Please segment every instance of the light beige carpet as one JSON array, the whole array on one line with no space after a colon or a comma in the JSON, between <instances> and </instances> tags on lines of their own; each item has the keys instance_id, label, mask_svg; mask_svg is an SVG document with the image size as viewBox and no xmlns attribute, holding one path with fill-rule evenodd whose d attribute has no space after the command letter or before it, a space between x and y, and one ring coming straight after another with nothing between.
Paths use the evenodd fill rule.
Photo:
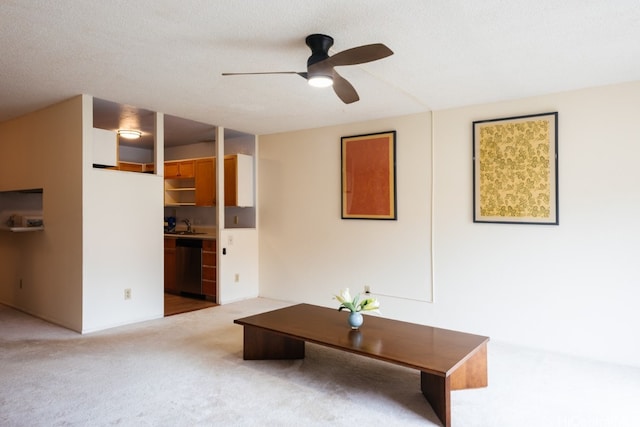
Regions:
<instances>
[{"instance_id":1,"label":"light beige carpet","mask_svg":"<svg viewBox=\"0 0 640 427\"><path fill-rule=\"evenodd\" d=\"M297 361L242 361L242 327L234 324L233 319L289 305L283 302L258 298L86 335L80 335L0 305L0 426L335 426L434 426L441 425L419 390L419 372L307 343L307 358ZM453 426L636 426L640 417L640 369L610 365L520 348L492 341L489 345L489 388L453 392L452 405Z\"/></svg>"}]
</instances>

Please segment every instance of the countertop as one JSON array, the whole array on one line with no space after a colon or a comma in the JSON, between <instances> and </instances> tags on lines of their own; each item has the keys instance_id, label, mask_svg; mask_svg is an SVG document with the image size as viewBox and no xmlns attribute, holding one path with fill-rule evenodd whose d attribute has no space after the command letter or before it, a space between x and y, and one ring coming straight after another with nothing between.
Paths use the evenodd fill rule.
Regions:
<instances>
[{"instance_id":1,"label":"countertop","mask_svg":"<svg viewBox=\"0 0 640 427\"><path fill-rule=\"evenodd\" d=\"M165 233L164 236L166 238L178 238L182 239L184 238L191 239L212 240L216 240L216 229L209 227L194 227L195 234L180 234L180 232L185 232L187 229L177 228L175 232L169 233Z\"/></svg>"}]
</instances>

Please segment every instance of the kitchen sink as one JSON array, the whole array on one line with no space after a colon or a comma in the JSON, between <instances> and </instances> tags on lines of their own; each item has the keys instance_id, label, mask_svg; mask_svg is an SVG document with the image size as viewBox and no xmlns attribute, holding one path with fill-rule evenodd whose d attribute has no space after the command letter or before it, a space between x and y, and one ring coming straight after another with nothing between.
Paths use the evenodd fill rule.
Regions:
<instances>
[{"instance_id":1,"label":"kitchen sink","mask_svg":"<svg viewBox=\"0 0 640 427\"><path fill-rule=\"evenodd\" d=\"M173 235L199 235L208 234L204 232L186 231L171 231L169 232L164 232L164 234Z\"/></svg>"}]
</instances>

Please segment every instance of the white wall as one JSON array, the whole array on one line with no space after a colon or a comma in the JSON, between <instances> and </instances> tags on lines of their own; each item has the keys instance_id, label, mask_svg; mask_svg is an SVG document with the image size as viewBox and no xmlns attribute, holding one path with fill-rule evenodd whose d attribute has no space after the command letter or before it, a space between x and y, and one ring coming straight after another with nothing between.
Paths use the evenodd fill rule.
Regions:
<instances>
[{"instance_id":1,"label":"white wall","mask_svg":"<svg viewBox=\"0 0 640 427\"><path fill-rule=\"evenodd\" d=\"M486 335L496 340L640 367L639 312L636 305L640 298L640 245L636 243L640 230L637 213L640 209L640 169L636 165L640 152L637 125L640 114L640 82L513 101L435 112L433 125L434 173L433 209L434 303L416 301L428 293L430 252L429 215L430 113L372 122L260 137L260 296L336 307L330 296L341 287L370 283L374 291L381 289L391 296L381 296L383 316ZM472 121L536 113L559 111L559 226L492 224L472 223ZM398 129L398 222L370 222L339 220L339 136ZM407 126L421 130L414 133L402 131Z\"/></svg>"},{"instance_id":2,"label":"white wall","mask_svg":"<svg viewBox=\"0 0 640 427\"><path fill-rule=\"evenodd\" d=\"M43 209L46 229L40 232L0 234L0 302L77 331L82 329L82 138L83 134L81 96L0 124L0 191L31 188L43 188ZM23 288L18 287L20 278L23 282Z\"/></svg>"},{"instance_id":3,"label":"white wall","mask_svg":"<svg viewBox=\"0 0 640 427\"><path fill-rule=\"evenodd\" d=\"M1 233L0 238L0 301L34 315L79 332L84 332L155 317L163 316L162 176L92 169L92 104L89 96L83 95L10 121L0 124L0 191L30 188L43 188L44 231L27 233ZM124 301L123 294L125 286L132 289L132 300ZM24 286L19 288L21 278Z\"/></svg>"},{"instance_id":4,"label":"white wall","mask_svg":"<svg viewBox=\"0 0 640 427\"><path fill-rule=\"evenodd\" d=\"M333 305L332 296L348 286L354 294L368 284L375 293L395 296L398 301L406 298L424 301L431 299L430 238L430 204L431 160L429 115L422 114L355 124L289 133L261 136L259 142L260 293L264 296L293 301L301 301L324 305ZM396 152L397 174L397 220L341 220L341 136L397 130Z\"/></svg>"},{"instance_id":5,"label":"white wall","mask_svg":"<svg viewBox=\"0 0 640 427\"><path fill-rule=\"evenodd\" d=\"M83 333L164 316L163 224L162 177L155 175L97 169L90 169L84 179L83 238ZM124 289L131 289L132 299L124 300Z\"/></svg>"},{"instance_id":6,"label":"white wall","mask_svg":"<svg viewBox=\"0 0 640 427\"><path fill-rule=\"evenodd\" d=\"M258 232L254 229L221 229L219 233L219 239L217 244L218 258L218 295L217 302L221 304L258 297ZM226 254L223 254L223 249L226 249Z\"/></svg>"},{"instance_id":7,"label":"white wall","mask_svg":"<svg viewBox=\"0 0 640 427\"><path fill-rule=\"evenodd\" d=\"M435 241L437 305L443 305L432 318L438 322L454 328L472 329L509 342L633 365L640 366L640 311L636 308L640 295L640 247L637 243L640 231L637 213L640 209L640 168L636 165L640 152L637 125L640 114L640 82L584 90L522 100L437 112L435 118L436 191L435 196ZM548 111L559 111L559 226L484 224L472 224L471 199L472 183L470 130L472 121Z\"/></svg>"},{"instance_id":8,"label":"white wall","mask_svg":"<svg viewBox=\"0 0 640 427\"><path fill-rule=\"evenodd\" d=\"M82 332L88 332L164 316L164 296L163 207L163 177L159 175L97 169L92 167L92 131L85 134L83 157L83 216L83 286L82 299L83 313ZM90 97L84 95L85 129L92 130L92 103ZM124 289L131 289L131 300L124 300Z\"/></svg>"},{"instance_id":9,"label":"white wall","mask_svg":"<svg viewBox=\"0 0 640 427\"><path fill-rule=\"evenodd\" d=\"M166 161L207 157L211 157L215 156L216 144L211 142L205 142L203 143L199 143L175 146L176 147L167 147L164 151L164 160Z\"/></svg>"},{"instance_id":10,"label":"white wall","mask_svg":"<svg viewBox=\"0 0 640 427\"><path fill-rule=\"evenodd\" d=\"M127 146L120 144L118 150L119 157L118 160L121 161L139 163L154 163L154 153L153 149L146 149L144 148Z\"/></svg>"}]
</instances>

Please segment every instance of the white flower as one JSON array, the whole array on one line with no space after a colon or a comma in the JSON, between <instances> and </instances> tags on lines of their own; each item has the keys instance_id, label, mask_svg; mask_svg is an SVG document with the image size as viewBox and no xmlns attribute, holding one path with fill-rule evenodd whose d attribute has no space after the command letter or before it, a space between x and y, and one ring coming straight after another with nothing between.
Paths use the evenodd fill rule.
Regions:
<instances>
[{"instance_id":1,"label":"white flower","mask_svg":"<svg viewBox=\"0 0 640 427\"><path fill-rule=\"evenodd\" d=\"M364 300L357 306L361 309L357 311L371 311L379 313L379 307L380 305L378 300L374 298L368 298Z\"/></svg>"},{"instance_id":2,"label":"white flower","mask_svg":"<svg viewBox=\"0 0 640 427\"><path fill-rule=\"evenodd\" d=\"M352 299L350 293L349 288L344 288L346 289L341 290L340 295L335 295L335 299L340 302L339 311L346 309L352 312L369 311L379 313L379 307L380 305L377 299L373 298L366 298L359 302L360 294L358 294Z\"/></svg>"}]
</instances>

